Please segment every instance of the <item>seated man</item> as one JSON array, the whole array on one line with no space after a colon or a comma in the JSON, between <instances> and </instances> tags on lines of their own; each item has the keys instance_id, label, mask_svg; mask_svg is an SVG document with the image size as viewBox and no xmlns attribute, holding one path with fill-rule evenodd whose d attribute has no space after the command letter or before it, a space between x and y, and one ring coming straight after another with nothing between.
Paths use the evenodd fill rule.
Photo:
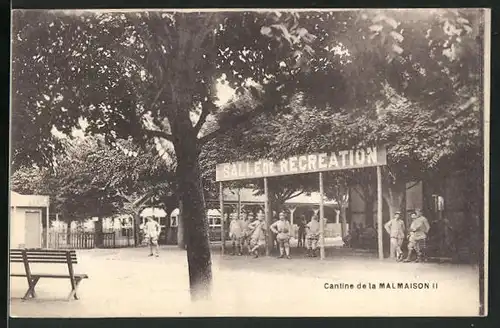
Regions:
<instances>
[{"instance_id":1,"label":"seated man","mask_svg":"<svg viewBox=\"0 0 500 328\"><path fill-rule=\"evenodd\" d=\"M343 238L344 246L344 247L353 248L357 247L359 243L359 231L355 222L353 222L351 226L348 234Z\"/></svg>"}]
</instances>

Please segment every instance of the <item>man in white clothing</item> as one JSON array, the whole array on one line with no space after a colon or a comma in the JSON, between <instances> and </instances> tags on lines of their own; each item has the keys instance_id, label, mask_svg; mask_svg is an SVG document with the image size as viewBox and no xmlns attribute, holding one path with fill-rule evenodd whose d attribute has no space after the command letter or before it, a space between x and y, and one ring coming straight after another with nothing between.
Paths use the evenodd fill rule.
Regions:
<instances>
[{"instance_id":1,"label":"man in white clothing","mask_svg":"<svg viewBox=\"0 0 500 328\"><path fill-rule=\"evenodd\" d=\"M402 260L403 252L401 248L405 237L405 226L404 222L401 218L401 212L397 211L393 219L388 221L384 226L385 230L389 234L390 238L390 257L394 258L398 261Z\"/></svg>"},{"instance_id":2,"label":"man in white clothing","mask_svg":"<svg viewBox=\"0 0 500 328\"><path fill-rule=\"evenodd\" d=\"M149 256L153 256L153 246L155 246L156 253L156 257L160 256L159 255L159 250L158 239L160 232L161 228L158 222L151 217L148 217L147 220L146 224L144 226L144 232L148 242L150 248L150 252Z\"/></svg>"}]
</instances>

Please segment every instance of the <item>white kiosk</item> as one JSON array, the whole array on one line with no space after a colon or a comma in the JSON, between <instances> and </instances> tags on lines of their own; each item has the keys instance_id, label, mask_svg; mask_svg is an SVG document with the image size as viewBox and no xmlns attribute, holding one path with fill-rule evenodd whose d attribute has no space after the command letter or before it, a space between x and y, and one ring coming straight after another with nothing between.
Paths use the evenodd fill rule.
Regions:
<instances>
[{"instance_id":1,"label":"white kiosk","mask_svg":"<svg viewBox=\"0 0 500 328\"><path fill-rule=\"evenodd\" d=\"M43 244L47 249L48 247L49 207L49 196L37 195L22 195L16 192L10 191L10 248L41 248ZM43 235L45 225L45 239Z\"/></svg>"}]
</instances>

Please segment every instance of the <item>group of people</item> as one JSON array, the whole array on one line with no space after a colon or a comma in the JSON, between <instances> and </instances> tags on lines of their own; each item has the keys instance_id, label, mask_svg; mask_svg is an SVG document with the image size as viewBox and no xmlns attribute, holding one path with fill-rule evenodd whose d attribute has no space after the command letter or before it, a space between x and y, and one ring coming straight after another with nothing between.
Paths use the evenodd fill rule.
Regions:
<instances>
[{"instance_id":1,"label":"group of people","mask_svg":"<svg viewBox=\"0 0 500 328\"><path fill-rule=\"evenodd\" d=\"M426 259L425 253L427 236L430 229L429 221L422 214L421 210L417 209L410 215L412 220L408 231L406 231L404 221L402 220L400 212L396 212L393 218L383 226L390 237L390 256L398 261L409 262L415 261L418 262L424 262ZM406 237L409 245L407 246L408 252L405 260L402 246ZM416 253L416 258L413 260L413 253Z\"/></svg>"},{"instance_id":2,"label":"group of people","mask_svg":"<svg viewBox=\"0 0 500 328\"><path fill-rule=\"evenodd\" d=\"M409 262L413 261L422 262L426 261L425 253L426 241L430 228L429 222L422 214L419 208L410 214L412 221L407 232L400 212L395 212L394 217L383 226L390 237L390 256L398 261ZM253 213L243 213L239 216L232 214L229 229L229 234L232 244L232 254L244 255L242 250L246 247L251 255L255 258L259 257L260 249L266 244L267 229L264 212L260 211L254 219ZM313 215L307 224L303 215L300 219L298 225L298 247L306 246L308 257L317 257L318 242L320 235L320 223L317 215ZM272 223L269 229L272 233L273 240L277 245L280 255L277 257L290 259L290 240L292 236L292 230L291 223L287 220L285 212L280 212L278 220ZM143 229L146 240L150 250L149 256L159 256L158 238L161 230L160 225L152 217L148 217ZM405 259L402 247L406 237L408 242L407 247L408 251ZM417 255L413 260L413 253Z\"/></svg>"},{"instance_id":3,"label":"group of people","mask_svg":"<svg viewBox=\"0 0 500 328\"><path fill-rule=\"evenodd\" d=\"M246 214L244 211L238 218L234 212L231 216L231 219L229 227L229 234L232 244L232 254L243 255L243 249L246 245L249 254L253 254L256 259L258 257L261 246L265 245L266 235L266 227L263 213L260 211L254 219L253 213Z\"/></svg>"},{"instance_id":4,"label":"group of people","mask_svg":"<svg viewBox=\"0 0 500 328\"><path fill-rule=\"evenodd\" d=\"M232 255L243 255L243 249L247 246L249 254L252 254L255 258L259 257L260 250L265 244L268 230L264 220L265 216L261 210L257 215L256 219L253 218L253 214L242 213L239 217L235 214L232 215L229 227L229 234L232 244ZM278 259L283 258L291 259L290 252L290 240L292 237L292 228L291 223L287 220L286 213L280 212L277 220L270 225L269 229L272 234L273 244L276 243L279 253ZM302 246L307 240L307 256L313 257L317 257L317 249L320 233L319 219L315 214L311 219L309 223L305 223L305 217L301 218L299 225L299 242Z\"/></svg>"}]
</instances>

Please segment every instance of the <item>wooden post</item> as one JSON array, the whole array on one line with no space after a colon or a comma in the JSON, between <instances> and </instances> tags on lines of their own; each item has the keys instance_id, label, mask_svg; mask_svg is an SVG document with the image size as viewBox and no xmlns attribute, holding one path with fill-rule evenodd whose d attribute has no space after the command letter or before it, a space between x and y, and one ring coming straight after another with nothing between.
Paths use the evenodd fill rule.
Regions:
<instances>
[{"instance_id":1,"label":"wooden post","mask_svg":"<svg viewBox=\"0 0 500 328\"><path fill-rule=\"evenodd\" d=\"M291 230L291 235L295 237L294 224L294 213L297 207L290 207L290 224L292 231Z\"/></svg>"},{"instance_id":2,"label":"wooden post","mask_svg":"<svg viewBox=\"0 0 500 328\"><path fill-rule=\"evenodd\" d=\"M225 226L224 207L224 203L223 186L223 182L219 182L220 198L220 205L221 225L221 254L224 255L225 251Z\"/></svg>"},{"instance_id":3,"label":"wooden post","mask_svg":"<svg viewBox=\"0 0 500 328\"><path fill-rule=\"evenodd\" d=\"M270 231L271 221L271 216L269 203L268 182L267 178L265 176L264 178L264 185L265 207L265 219L267 232L266 245L266 256L268 256L271 254L272 242L271 229Z\"/></svg>"},{"instance_id":4,"label":"wooden post","mask_svg":"<svg viewBox=\"0 0 500 328\"><path fill-rule=\"evenodd\" d=\"M46 225L45 240L46 238L45 244L45 248L49 248L49 227L50 223L49 216L49 206L47 206L46 209Z\"/></svg>"},{"instance_id":5,"label":"wooden post","mask_svg":"<svg viewBox=\"0 0 500 328\"><path fill-rule=\"evenodd\" d=\"M382 167L378 166L376 167L377 171L377 219L378 249L379 259L384 259L383 246L383 229L382 206L382 185L381 168Z\"/></svg>"},{"instance_id":6,"label":"wooden post","mask_svg":"<svg viewBox=\"0 0 500 328\"><path fill-rule=\"evenodd\" d=\"M236 219L238 220L240 217L242 209L241 208L241 192L240 194L241 189L239 187L238 190L238 195L237 193L238 198L236 199L238 199L237 210L237 214Z\"/></svg>"},{"instance_id":7,"label":"wooden post","mask_svg":"<svg viewBox=\"0 0 500 328\"><path fill-rule=\"evenodd\" d=\"M183 204L182 200L179 200L179 211L177 221L178 225L177 226L177 241L178 247L182 249L186 249L185 234L184 226L183 213ZM143 221L144 223L144 219L143 217Z\"/></svg>"},{"instance_id":8,"label":"wooden post","mask_svg":"<svg viewBox=\"0 0 500 328\"><path fill-rule=\"evenodd\" d=\"M325 244L324 233L324 194L323 177L323 173L319 171L319 178L320 200L320 210L319 208L320 216L320 258L322 261L325 257L325 247L324 249Z\"/></svg>"}]
</instances>

